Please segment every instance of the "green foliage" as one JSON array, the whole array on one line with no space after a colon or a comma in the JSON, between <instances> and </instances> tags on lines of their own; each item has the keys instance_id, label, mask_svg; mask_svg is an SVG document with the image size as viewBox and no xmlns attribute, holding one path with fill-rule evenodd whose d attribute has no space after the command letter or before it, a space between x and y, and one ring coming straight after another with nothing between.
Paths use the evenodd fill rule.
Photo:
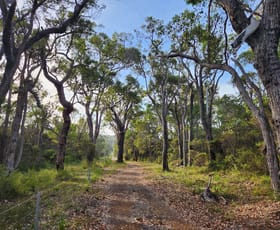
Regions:
<instances>
[{"instance_id":1,"label":"green foliage","mask_svg":"<svg viewBox=\"0 0 280 230\"><path fill-rule=\"evenodd\" d=\"M239 169L246 171L254 172L258 174L263 175L268 174L268 170L266 166L266 162L264 154L263 156L259 151L254 152L247 148L243 149L241 149L237 151L238 156L236 160L237 165Z\"/></svg>"},{"instance_id":2,"label":"green foliage","mask_svg":"<svg viewBox=\"0 0 280 230\"><path fill-rule=\"evenodd\" d=\"M204 152L198 153L194 151L191 152L192 160L192 165L197 166L207 166L208 164L208 158L209 158L207 153Z\"/></svg>"},{"instance_id":3,"label":"green foliage","mask_svg":"<svg viewBox=\"0 0 280 230\"><path fill-rule=\"evenodd\" d=\"M205 0L185 0L187 4L193 4L194 5L199 4Z\"/></svg>"},{"instance_id":4,"label":"green foliage","mask_svg":"<svg viewBox=\"0 0 280 230\"><path fill-rule=\"evenodd\" d=\"M104 172L104 167L109 167L111 170L106 170L107 174L109 172L113 173L118 167L122 167L124 164L114 164L111 159L104 158L99 161L94 161L92 166L90 167L91 175L90 183L88 180L88 166L86 161L76 164L67 165L64 171L57 171L53 169L45 169L37 171L33 170L26 172L15 171L11 175L7 176L4 167L1 167L0 172L0 203L1 201L0 211L1 215L0 222L1 229L31 229L34 222L35 202L34 194L40 190L41 198L40 202L42 215L40 217L41 221L40 228L48 230L50 225L57 229L69 229L69 221L73 216L69 217L68 212L69 208L78 197L82 197L86 193L92 188L91 183L101 178ZM75 209L79 208L76 203Z\"/></svg>"},{"instance_id":5,"label":"green foliage","mask_svg":"<svg viewBox=\"0 0 280 230\"><path fill-rule=\"evenodd\" d=\"M55 183L56 174L55 170L44 169L39 171L33 170L29 170L26 172L15 171L8 175L6 171L3 166L0 170L0 200L7 199L16 198L14 197L26 195L39 189L45 188L51 184Z\"/></svg>"}]
</instances>

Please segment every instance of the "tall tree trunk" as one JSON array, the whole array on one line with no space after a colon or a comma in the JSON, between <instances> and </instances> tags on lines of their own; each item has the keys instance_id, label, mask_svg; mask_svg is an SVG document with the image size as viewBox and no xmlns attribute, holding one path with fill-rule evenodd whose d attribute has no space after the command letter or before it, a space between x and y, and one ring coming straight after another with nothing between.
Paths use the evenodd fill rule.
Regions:
<instances>
[{"instance_id":1,"label":"tall tree trunk","mask_svg":"<svg viewBox=\"0 0 280 230\"><path fill-rule=\"evenodd\" d=\"M70 66L69 65L69 70L64 78L60 81L55 78L49 74L47 66L46 58L44 52L44 50L42 50L40 56L41 54L41 66L43 70L44 75L56 88L60 104L63 106L63 110L62 114L63 118L63 125L58 138L58 149L56 159L56 166L57 170L63 170L64 168L64 162L66 151L67 138L68 134L71 124L71 119L70 115L74 109L73 104L67 100L65 95L64 86L63 87L64 82L72 76L72 72L74 67L74 62L72 59Z\"/></svg>"},{"instance_id":2,"label":"tall tree trunk","mask_svg":"<svg viewBox=\"0 0 280 230\"><path fill-rule=\"evenodd\" d=\"M93 129L94 129L93 125L92 116L92 112L90 110L90 102L87 102L85 105L85 110L87 118L88 129L89 133L89 138L91 141L92 143L94 138Z\"/></svg>"},{"instance_id":3,"label":"tall tree trunk","mask_svg":"<svg viewBox=\"0 0 280 230\"><path fill-rule=\"evenodd\" d=\"M93 129L94 129L93 125L92 116L92 112L90 110L90 101L85 104L85 109L87 117L87 121L89 134L89 138L91 142L89 146L88 152L87 154L87 158L88 164L91 164L93 161L95 153L95 145L96 143L94 137L94 133Z\"/></svg>"},{"instance_id":4,"label":"tall tree trunk","mask_svg":"<svg viewBox=\"0 0 280 230\"><path fill-rule=\"evenodd\" d=\"M89 137L91 141L90 149L89 150L87 156L88 163L91 164L93 160L96 155L96 148L97 140L99 136L100 132L101 123L104 111L104 109L96 110L94 114L95 114L95 128L93 125L93 112L90 111L90 102L89 102L85 104L85 108L87 117L87 121L89 132Z\"/></svg>"},{"instance_id":5,"label":"tall tree trunk","mask_svg":"<svg viewBox=\"0 0 280 230\"><path fill-rule=\"evenodd\" d=\"M1 145L0 152L0 164L5 162L6 156L6 151L8 136L8 129L11 112L11 102L12 92L10 89L8 96L7 105L4 122L3 121L1 132L0 147Z\"/></svg>"},{"instance_id":6,"label":"tall tree trunk","mask_svg":"<svg viewBox=\"0 0 280 230\"><path fill-rule=\"evenodd\" d=\"M124 145L125 136L125 132L126 131L122 130L118 132L116 136L117 136L118 154L117 152L117 162L122 163L123 161Z\"/></svg>"},{"instance_id":7,"label":"tall tree trunk","mask_svg":"<svg viewBox=\"0 0 280 230\"><path fill-rule=\"evenodd\" d=\"M184 136L185 124L183 108L180 108L180 106L178 103L176 98L175 97L174 110L175 111L173 111L176 122L177 128L177 134L179 155L178 156L180 160L180 165L184 165Z\"/></svg>"},{"instance_id":8,"label":"tall tree trunk","mask_svg":"<svg viewBox=\"0 0 280 230\"><path fill-rule=\"evenodd\" d=\"M187 138L188 136L188 158L187 162L188 166L191 166L191 144L193 140L194 136L194 117L193 113L194 107L194 91L192 87L191 88L190 97L189 114L189 124L188 133Z\"/></svg>"},{"instance_id":9,"label":"tall tree trunk","mask_svg":"<svg viewBox=\"0 0 280 230\"><path fill-rule=\"evenodd\" d=\"M165 116L163 116L162 119L162 123L163 139L162 156L162 163L163 171L169 171L168 162L168 150L169 146L168 135L168 124Z\"/></svg>"},{"instance_id":10,"label":"tall tree trunk","mask_svg":"<svg viewBox=\"0 0 280 230\"><path fill-rule=\"evenodd\" d=\"M180 165L184 165L184 133L183 135L184 130L183 123L182 125L180 121L177 125L178 127L177 135L178 137L178 141L179 153Z\"/></svg>"},{"instance_id":11,"label":"tall tree trunk","mask_svg":"<svg viewBox=\"0 0 280 230\"><path fill-rule=\"evenodd\" d=\"M183 154L182 163L184 167L187 166L188 162L187 163L188 159L188 155L189 155L188 149L187 145L188 147L188 130L186 126L185 122L185 118L184 121L181 122L184 122L183 124L182 131L182 150ZM183 119L183 117L181 118Z\"/></svg>"},{"instance_id":12,"label":"tall tree trunk","mask_svg":"<svg viewBox=\"0 0 280 230\"><path fill-rule=\"evenodd\" d=\"M15 167L16 169L19 165L21 161L23 153L25 138L25 123L27 111L27 100L24 106L23 116L22 118L21 127L20 142L18 156L16 158Z\"/></svg>"},{"instance_id":13,"label":"tall tree trunk","mask_svg":"<svg viewBox=\"0 0 280 230\"><path fill-rule=\"evenodd\" d=\"M203 128L205 132L208 149L209 159L210 163L215 161L216 159L216 155L212 147L213 138L212 131L212 119L210 109L212 108L208 108L208 105L205 105L204 86L202 79L202 75L203 74L199 73L199 76L196 77L196 85L198 94L200 110L200 115ZM207 97L206 100L208 100Z\"/></svg>"},{"instance_id":14,"label":"tall tree trunk","mask_svg":"<svg viewBox=\"0 0 280 230\"><path fill-rule=\"evenodd\" d=\"M33 86L33 82L29 80L21 80L17 100L17 105L16 107L15 116L12 124L11 135L7 149L6 156L6 165L8 172L12 172L15 168L16 153L17 143L18 145L19 132L21 125L22 118L24 109L27 102L27 98L28 92Z\"/></svg>"},{"instance_id":15,"label":"tall tree trunk","mask_svg":"<svg viewBox=\"0 0 280 230\"><path fill-rule=\"evenodd\" d=\"M260 38L257 45L252 44L256 60L255 66L258 71L260 77L262 81L267 93L270 100L270 107L272 114L272 118L273 130L275 133L275 140L277 145L278 153L279 155L280 145L280 80L280 63L278 50L279 46L280 29L279 25L280 21L279 15L280 5L280 1L271 0L265 2L264 16L262 20L261 27Z\"/></svg>"},{"instance_id":16,"label":"tall tree trunk","mask_svg":"<svg viewBox=\"0 0 280 230\"><path fill-rule=\"evenodd\" d=\"M188 150L188 131L186 117L187 119L188 107L188 92L184 101L184 103L181 108L181 115L182 133L182 154L183 152L182 159L182 163L184 167L187 166L188 163L187 162L189 153Z\"/></svg>"},{"instance_id":17,"label":"tall tree trunk","mask_svg":"<svg viewBox=\"0 0 280 230\"><path fill-rule=\"evenodd\" d=\"M67 138L68 134L71 124L71 119L70 115L73 110L73 108L72 104L69 103L69 107L64 107L63 112L63 124L62 128L60 132L59 139L59 143L57 155L56 160L56 166L57 170L63 170L64 168L64 163L66 151Z\"/></svg>"}]
</instances>

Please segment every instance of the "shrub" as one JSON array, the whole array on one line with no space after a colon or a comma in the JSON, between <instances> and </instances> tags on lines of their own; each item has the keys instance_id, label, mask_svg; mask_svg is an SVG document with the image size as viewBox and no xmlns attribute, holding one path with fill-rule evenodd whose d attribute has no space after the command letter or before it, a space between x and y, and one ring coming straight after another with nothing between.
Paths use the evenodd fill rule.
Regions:
<instances>
[{"instance_id":1,"label":"shrub","mask_svg":"<svg viewBox=\"0 0 280 230\"><path fill-rule=\"evenodd\" d=\"M14 197L18 195L18 194L15 188L14 187L11 179L12 175L10 176L7 175L6 169L2 166L0 166L0 200L9 199Z\"/></svg>"},{"instance_id":2,"label":"shrub","mask_svg":"<svg viewBox=\"0 0 280 230\"><path fill-rule=\"evenodd\" d=\"M237 151L238 155L236 160L239 167L239 168L247 171L254 172L260 174L267 174L267 168L265 158L265 156L256 151L256 152L251 151L253 150L243 149L242 149Z\"/></svg>"},{"instance_id":3,"label":"shrub","mask_svg":"<svg viewBox=\"0 0 280 230\"><path fill-rule=\"evenodd\" d=\"M46 187L54 183L56 176L56 171L52 170L44 169L39 171L33 170L29 170L26 172L15 171L8 175L7 174L5 168L1 166L0 171L0 200L7 199L11 199L23 195L27 195L28 193L36 191L37 189L41 189Z\"/></svg>"},{"instance_id":4,"label":"shrub","mask_svg":"<svg viewBox=\"0 0 280 230\"><path fill-rule=\"evenodd\" d=\"M192 157L192 161L194 166L206 166L208 162L208 154L204 152L198 153L194 153L196 152L192 151L193 156Z\"/></svg>"}]
</instances>

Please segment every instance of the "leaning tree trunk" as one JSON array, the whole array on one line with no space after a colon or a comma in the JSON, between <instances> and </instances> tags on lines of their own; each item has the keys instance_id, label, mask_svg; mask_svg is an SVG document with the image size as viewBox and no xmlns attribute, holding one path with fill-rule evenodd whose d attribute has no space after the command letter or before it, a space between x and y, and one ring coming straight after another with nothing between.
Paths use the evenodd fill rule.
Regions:
<instances>
[{"instance_id":1,"label":"leaning tree trunk","mask_svg":"<svg viewBox=\"0 0 280 230\"><path fill-rule=\"evenodd\" d=\"M68 134L71 124L71 119L70 115L71 113L74 109L73 104L69 102L66 100L63 85L63 83L61 82L56 81L55 84L58 94L60 102L63 106L63 113L62 111L63 119L63 124L59 137L59 143L57 155L56 160L56 166L57 170L63 170L64 168L64 162L66 151L67 140Z\"/></svg>"},{"instance_id":2,"label":"leaning tree trunk","mask_svg":"<svg viewBox=\"0 0 280 230\"><path fill-rule=\"evenodd\" d=\"M272 114L272 123L274 135L270 137L275 139L271 143L276 143L276 150L274 151L271 145L271 152L267 151L267 161L271 176L272 186L275 191L280 191L279 168L277 154L275 151L280 149L280 74L280 63L278 50L280 34L280 19L279 15L280 7L280 0L266 0L264 3L264 9L260 25L256 31L246 41L251 47L254 53L255 61L254 65L257 70L268 95L270 103L270 107ZM218 0L218 3L220 3L230 16L232 26L237 33L240 33L248 24L249 19L246 16L241 2L237 0ZM266 132L263 129L262 132Z\"/></svg>"},{"instance_id":3,"label":"leaning tree trunk","mask_svg":"<svg viewBox=\"0 0 280 230\"><path fill-rule=\"evenodd\" d=\"M268 121L265 116L260 116L259 121L262 133L266 148L266 150L265 154L268 168L270 177L271 179L271 184L274 191L280 191L279 169L279 163L277 155L277 148L274 141L274 137L273 132L270 127L270 125Z\"/></svg>"}]
</instances>

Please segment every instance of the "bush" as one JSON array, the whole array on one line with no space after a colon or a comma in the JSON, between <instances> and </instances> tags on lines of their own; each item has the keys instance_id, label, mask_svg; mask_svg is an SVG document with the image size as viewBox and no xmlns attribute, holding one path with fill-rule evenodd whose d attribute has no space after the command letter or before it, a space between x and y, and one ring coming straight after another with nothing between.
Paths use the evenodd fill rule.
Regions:
<instances>
[{"instance_id":1,"label":"bush","mask_svg":"<svg viewBox=\"0 0 280 230\"><path fill-rule=\"evenodd\" d=\"M208 154L204 152L200 153L199 153L192 151L192 162L194 166L206 166L208 163Z\"/></svg>"},{"instance_id":2,"label":"bush","mask_svg":"<svg viewBox=\"0 0 280 230\"><path fill-rule=\"evenodd\" d=\"M256 152L251 151L253 150L244 149L242 149L237 151L238 155L236 161L240 169L242 169L246 171L254 172L260 174L267 174L268 170L267 169L266 163L265 156L256 151Z\"/></svg>"},{"instance_id":3,"label":"bush","mask_svg":"<svg viewBox=\"0 0 280 230\"><path fill-rule=\"evenodd\" d=\"M18 194L14 186L13 185L12 180L12 176L14 175L8 176L6 170L3 166L0 166L0 200L9 199L14 197L18 195Z\"/></svg>"},{"instance_id":4,"label":"bush","mask_svg":"<svg viewBox=\"0 0 280 230\"><path fill-rule=\"evenodd\" d=\"M41 189L46 187L55 182L56 175L56 171L52 170L44 169L39 171L33 170L29 170L26 172L13 171L10 175L7 175L5 168L1 166L0 171L0 200L7 199L11 199L23 195L27 195L28 193L36 191L37 189Z\"/></svg>"}]
</instances>

